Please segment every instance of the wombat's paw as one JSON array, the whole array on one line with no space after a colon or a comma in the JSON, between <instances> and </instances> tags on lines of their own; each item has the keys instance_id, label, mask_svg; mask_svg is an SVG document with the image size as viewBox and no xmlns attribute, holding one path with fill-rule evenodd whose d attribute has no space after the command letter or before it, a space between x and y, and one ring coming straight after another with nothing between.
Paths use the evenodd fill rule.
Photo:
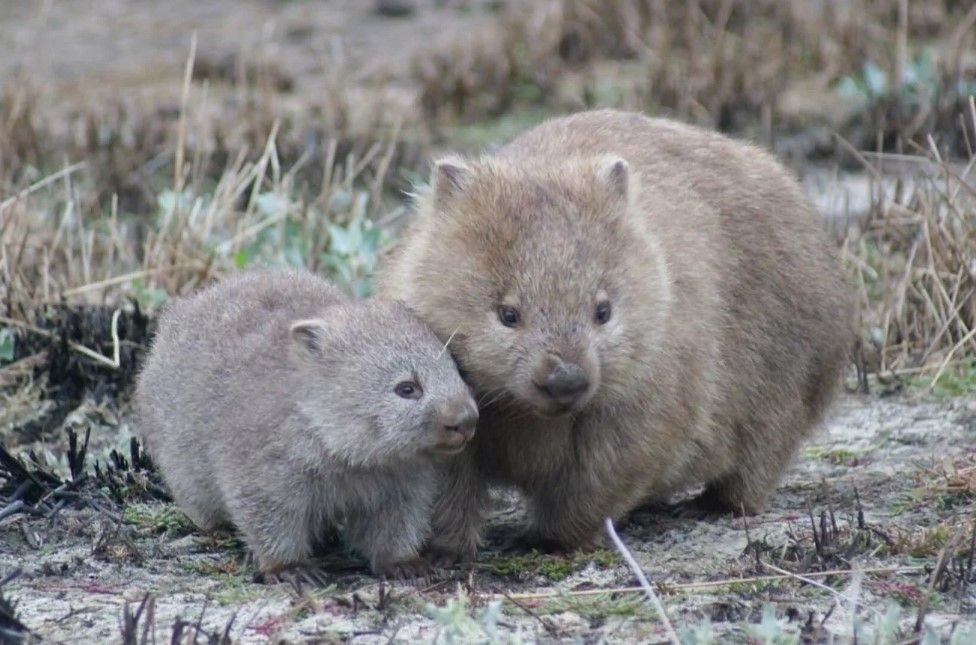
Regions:
<instances>
[{"instance_id":1,"label":"wombat's paw","mask_svg":"<svg viewBox=\"0 0 976 645\"><path fill-rule=\"evenodd\" d=\"M596 550L604 546L604 542L599 532L595 531L582 539L555 538L543 535L533 531L528 531L514 538L505 545L502 550L507 551L529 551L534 550L544 553L565 555L580 552L587 552Z\"/></svg>"},{"instance_id":2,"label":"wombat's paw","mask_svg":"<svg viewBox=\"0 0 976 645\"><path fill-rule=\"evenodd\" d=\"M432 567L437 568L449 568L465 564L474 560L474 553L460 552L456 550L444 547L432 546L426 549L424 553L425 557Z\"/></svg>"},{"instance_id":3,"label":"wombat's paw","mask_svg":"<svg viewBox=\"0 0 976 645\"><path fill-rule=\"evenodd\" d=\"M709 486L700 495L687 502L677 505L680 511L673 513L679 517L704 520L716 518L718 516L730 514L736 517L745 515L750 516L762 512L765 505L765 501L757 503L753 502L745 502L729 492L718 487Z\"/></svg>"},{"instance_id":4,"label":"wombat's paw","mask_svg":"<svg viewBox=\"0 0 976 645\"><path fill-rule=\"evenodd\" d=\"M446 568L470 563L474 561L478 551L479 541L475 533L459 539L440 539L429 542L424 549L424 556L435 568Z\"/></svg>"},{"instance_id":5,"label":"wombat's paw","mask_svg":"<svg viewBox=\"0 0 976 645\"><path fill-rule=\"evenodd\" d=\"M416 556L405 559L387 563L382 563L376 564L373 568L373 572L377 575L390 579L405 580L426 580L430 571L430 565L427 560L419 556Z\"/></svg>"},{"instance_id":6,"label":"wombat's paw","mask_svg":"<svg viewBox=\"0 0 976 645\"><path fill-rule=\"evenodd\" d=\"M700 496L688 500L684 500L676 503L654 508L649 510L653 513L658 513L680 519L701 521L712 520L728 513L728 509L724 509L712 506L709 502L702 500Z\"/></svg>"},{"instance_id":7,"label":"wombat's paw","mask_svg":"<svg viewBox=\"0 0 976 645\"><path fill-rule=\"evenodd\" d=\"M305 584L318 587L324 587L331 583L330 579L322 568L309 564L294 564L292 565L281 565L263 568L254 575L254 582L262 584L273 584L286 583L294 585L301 585Z\"/></svg>"}]
</instances>

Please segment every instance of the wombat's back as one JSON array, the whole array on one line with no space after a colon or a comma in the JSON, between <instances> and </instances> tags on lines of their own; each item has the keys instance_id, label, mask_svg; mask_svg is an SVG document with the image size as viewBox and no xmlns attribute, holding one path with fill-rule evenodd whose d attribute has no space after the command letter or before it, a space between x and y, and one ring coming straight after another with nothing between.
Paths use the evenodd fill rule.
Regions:
<instances>
[{"instance_id":1,"label":"wombat's back","mask_svg":"<svg viewBox=\"0 0 976 645\"><path fill-rule=\"evenodd\" d=\"M288 369L288 326L292 320L313 317L324 309L345 299L338 289L305 271L243 271L191 296L170 301L162 311L148 361L139 375L135 399L137 426L176 499L198 525L205 529L227 521L223 500L216 482L214 451L225 449L227 442L239 439L234 434L250 427L259 427L261 419L286 419L288 414L291 373Z\"/></svg>"},{"instance_id":2,"label":"wombat's back","mask_svg":"<svg viewBox=\"0 0 976 645\"><path fill-rule=\"evenodd\" d=\"M614 154L626 158L638 175L639 206L664 248L678 284L701 273L705 261L718 273L713 278L724 309L720 328L725 408L739 418L727 420L748 432L754 420L786 402L802 404L809 412L810 427L819 420L835 393L853 334L852 306L840 262L821 217L813 209L794 178L771 155L757 147L708 131L668 120L602 109L548 121L511 141L499 154L515 159L560 159L580 155ZM683 193L707 206L689 205L685 212L659 208L653 194ZM720 237L698 248L715 248L718 256L710 259L697 255L687 244L689 234Z\"/></svg>"}]
</instances>

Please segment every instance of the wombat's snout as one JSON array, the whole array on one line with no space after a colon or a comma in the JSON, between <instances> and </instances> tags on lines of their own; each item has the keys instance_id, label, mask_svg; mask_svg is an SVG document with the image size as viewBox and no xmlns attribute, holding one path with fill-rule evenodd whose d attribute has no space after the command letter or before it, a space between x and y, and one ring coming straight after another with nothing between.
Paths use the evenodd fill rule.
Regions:
<instances>
[{"instance_id":1,"label":"wombat's snout","mask_svg":"<svg viewBox=\"0 0 976 645\"><path fill-rule=\"evenodd\" d=\"M561 406L570 407L580 399L589 389L590 381L584 368L576 363L563 361L560 357L551 356L538 371L534 383L541 394Z\"/></svg>"},{"instance_id":2,"label":"wombat's snout","mask_svg":"<svg viewBox=\"0 0 976 645\"><path fill-rule=\"evenodd\" d=\"M432 430L435 434L438 451L448 453L459 452L474 435L479 415L476 407L471 399L454 400L438 410L432 418Z\"/></svg>"}]
</instances>

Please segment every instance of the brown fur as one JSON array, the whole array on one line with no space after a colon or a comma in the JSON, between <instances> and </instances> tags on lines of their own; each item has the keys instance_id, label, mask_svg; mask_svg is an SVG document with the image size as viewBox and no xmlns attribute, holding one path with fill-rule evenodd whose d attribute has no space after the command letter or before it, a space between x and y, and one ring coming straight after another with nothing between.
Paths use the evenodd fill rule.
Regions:
<instances>
[{"instance_id":1,"label":"brown fur","mask_svg":"<svg viewBox=\"0 0 976 645\"><path fill-rule=\"evenodd\" d=\"M489 484L514 485L526 495L535 536L573 548L595 537L603 516L618 518L647 499L660 499L693 484L708 484L702 500L722 509L760 511L802 441L820 421L837 388L852 333L850 302L839 262L820 220L794 181L770 155L752 146L675 122L606 110L551 120L521 135L495 155L468 160L453 158L438 162L431 192L420 197L418 216L381 277L381 294L403 300L444 339L453 334L452 350L480 396L481 418L473 445L454 461L452 479L436 508L433 548L469 558L476 548ZM589 384L585 391L558 402L541 389L563 361L583 369ZM522 316L512 329L500 322L500 305L514 306ZM603 300L613 305L610 320L599 325L594 310Z\"/></svg>"},{"instance_id":2,"label":"brown fur","mask_svg":"<svg viewBox=\"0 0 976 645\"><path fill-rule=\"evenodd\" d=\"M174 301L164 309L148 360L139 377L135 399L139 427L178 505L204 530L230 524L239 528L265 574L307 562L317 541L336 521L344 525L345 538L365 555L376 573L413 573L422 568L417 551L427 533L435 480L433 454L457 451L471 435L477 415L474 402L443 344L401 304L379 301L349 302L336 288L304 270L253 270L231 277L188 298ZM394 391L404 381L420 383L422 395L407 399Z\"/></svg>"}]
</instances>

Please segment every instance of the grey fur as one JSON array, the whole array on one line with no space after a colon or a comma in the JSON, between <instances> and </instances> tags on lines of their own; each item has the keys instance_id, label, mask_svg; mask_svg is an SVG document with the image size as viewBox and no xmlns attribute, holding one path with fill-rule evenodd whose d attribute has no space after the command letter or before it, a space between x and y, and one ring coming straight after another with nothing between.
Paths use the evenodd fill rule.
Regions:
<instances>
[{"instance_id":1,"label":"grey fur","mask_svg":"<svg viewBox=\"0 0 976 645\"><path fill-rule=\"evenodd\" d=\"M418 548L427 535L434 482L434 457L441 452L458 450L471 435L476 414L474 402L451 357L433 333L400 304L376 300L351 302L329 283L306 271L265 269L244 272L164 307L151 351L138 380L135 401L138 426L176 501L202 530L232 524L240 530L265 574L306 562L316 540L334 522L343 522L347 541L368 557L374 572L395 574L418 569ZM419 399L404 399L393 391L399 381L418 381L424 392Z\"/></svg>"}]
</instances>

